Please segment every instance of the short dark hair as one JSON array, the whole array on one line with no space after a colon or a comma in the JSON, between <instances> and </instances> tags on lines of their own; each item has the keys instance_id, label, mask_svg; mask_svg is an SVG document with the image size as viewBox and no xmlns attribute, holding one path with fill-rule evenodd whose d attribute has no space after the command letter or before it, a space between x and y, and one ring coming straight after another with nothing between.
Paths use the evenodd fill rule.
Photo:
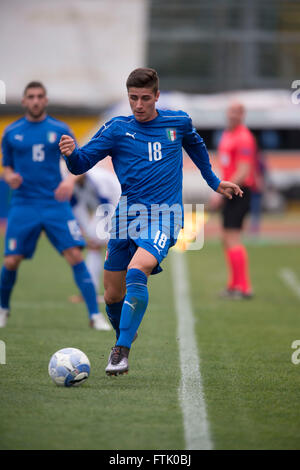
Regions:
<instances>
[{"instance_id":1,"label":"short dark hair","mask_svg":"<svg viewBox=\"0 0 300 470\"><path fill-rule=\"evenodd\" d=\"M47 94L47 91L45 87L42 82L38 81L30 81L26 86L24 90L23 96L25 96L28 90L28 89L33 88L42 88L45 94Z\"/></svg>"},{"instance_id":2,"label":"short dark hair","mask_svg":"<svg viewBox=\"0 0 300 470\"><path fill-rule=\"evenodd\" d=\"M159 80L158 75L155 69L149 68L137 68L131 72L126 82L127 91L130 87L143 88L151 88L155 94L159 88Z\"/></svg>"}]
</instances>

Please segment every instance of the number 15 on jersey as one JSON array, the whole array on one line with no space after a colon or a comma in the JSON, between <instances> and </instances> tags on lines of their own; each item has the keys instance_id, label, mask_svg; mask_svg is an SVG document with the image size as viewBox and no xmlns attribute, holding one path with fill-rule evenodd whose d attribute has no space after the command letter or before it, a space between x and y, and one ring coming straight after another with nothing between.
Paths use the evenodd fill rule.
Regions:
<instances>
[{"instance_id":1,"label":"number 15 on jersey","mask_svg":"<svg viewBox=\"0 0 300 470\"><path fill-rule=\"evenodd\" d=\"M44 144L34 144L32 148L32 157L33 161L37 162L41 162L45 160L45 155Z\"/></svg>"}]
</instances>

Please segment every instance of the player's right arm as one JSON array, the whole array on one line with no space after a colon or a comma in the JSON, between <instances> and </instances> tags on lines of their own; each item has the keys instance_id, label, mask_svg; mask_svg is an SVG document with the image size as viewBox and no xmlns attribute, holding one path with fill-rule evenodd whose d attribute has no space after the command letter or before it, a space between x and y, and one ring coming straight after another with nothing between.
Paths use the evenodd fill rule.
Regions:
<instances>
[{"instance_id":1,"label":"player's right arm","mask_svg":"<svg viewBox=\"0 0 300 470\"><path fill-rule=\"evenodd\" d=\"M81 148L77 148L74 140L72 137L65 135L62 136L59 144L60 150L66 162L68 168L71 173L78 175L86 172L97 163L108 155L111 155L114 146L115 140L113 132L113 123L111 122L104 125L88 143Z\"/></svg>"},{"instance_id":2,"label":"player's right arm","mask_svg":"<svg viewBox=\"0 0 300 470\"><path fill-rule=\"evenodd\" d=\"M3 136L1 145L2 149L3 161L2 160L3 170L3 178L6 183L13 189L17 189L22 185L23 179L21 175L14 170L13 165L13 152L9 141L8 132L5 132Z\"/></svg>"},{"instance_id":3,"label":"player's right arm","mask_svg":"<svg viewBox=\"0 0 300 470\"><path fill-rule=\"evenodd\" d=\"M7 167L3 167L3 178L6 183L12 188L10 189L18 189L21 185L23 181L23 180L22 176L18 173L16 173L12 167L6 166Z\"/></svg>"}]
</instances>

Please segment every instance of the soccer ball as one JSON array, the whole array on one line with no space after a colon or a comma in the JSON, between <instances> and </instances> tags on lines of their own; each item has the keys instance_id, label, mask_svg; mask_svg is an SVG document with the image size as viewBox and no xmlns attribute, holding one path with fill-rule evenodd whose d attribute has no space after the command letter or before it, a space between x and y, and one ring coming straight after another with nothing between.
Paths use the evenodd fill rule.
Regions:
<instances>
[{"instance_id":1,"label":"soccer ball","mask_svg":"<svg viewBox=\"0 0 300 470\"><path fill-rule=\"evenodd\" d=\"M53 354L50 360L48 368L49 375L56 385L68 387L78 386L85 382L88 378L90 373L90 363L88 358L81 350L74 348L64 348Z\"/></svg>"}]
</instances>

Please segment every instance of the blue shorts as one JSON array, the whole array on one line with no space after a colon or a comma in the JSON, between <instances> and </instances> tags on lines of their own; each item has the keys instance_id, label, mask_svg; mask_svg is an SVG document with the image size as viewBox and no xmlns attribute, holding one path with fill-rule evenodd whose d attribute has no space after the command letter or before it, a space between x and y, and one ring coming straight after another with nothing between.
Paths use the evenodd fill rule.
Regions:
<instances>
[{"instance_id":1,"label":"blue shorts","mask_svg":"<svg viewBox=\"0 0 300 470\"><path fill-rule=\"evenodd\" d=\"M33 257L36 245L42 231L44 231L52 244L57 250L60 253L69 248L77 246L84 247L85 243L83 238L77 221L74 217L69 202L50 201L41 203L25 203L12 205L9 212L5 240L5 255L12 255L16 254L21 255L28 259Z\"/></svg>"},{"instance_id":2,"label":"blue shorts","mask_svg":"<svg viewBox=\"0 0 300 470\"><path fill-rule=\"evenodd\" d=\"M119 271L126 270L138 247L141 247L153 255L157 260L157 265L153 270L151 274L156 274L162 271L160 264L167 255L170 248L176 244L177 238L180 228L177 228L177 237L170 229L167 236L163 230L157 230L154 237L152 236L147 237L143 231L141 233L139 237L132 238L128 235L127 238L110 238L108 244L104 266L104 269L110 271Z\"/></svg>"}]
</instances>

